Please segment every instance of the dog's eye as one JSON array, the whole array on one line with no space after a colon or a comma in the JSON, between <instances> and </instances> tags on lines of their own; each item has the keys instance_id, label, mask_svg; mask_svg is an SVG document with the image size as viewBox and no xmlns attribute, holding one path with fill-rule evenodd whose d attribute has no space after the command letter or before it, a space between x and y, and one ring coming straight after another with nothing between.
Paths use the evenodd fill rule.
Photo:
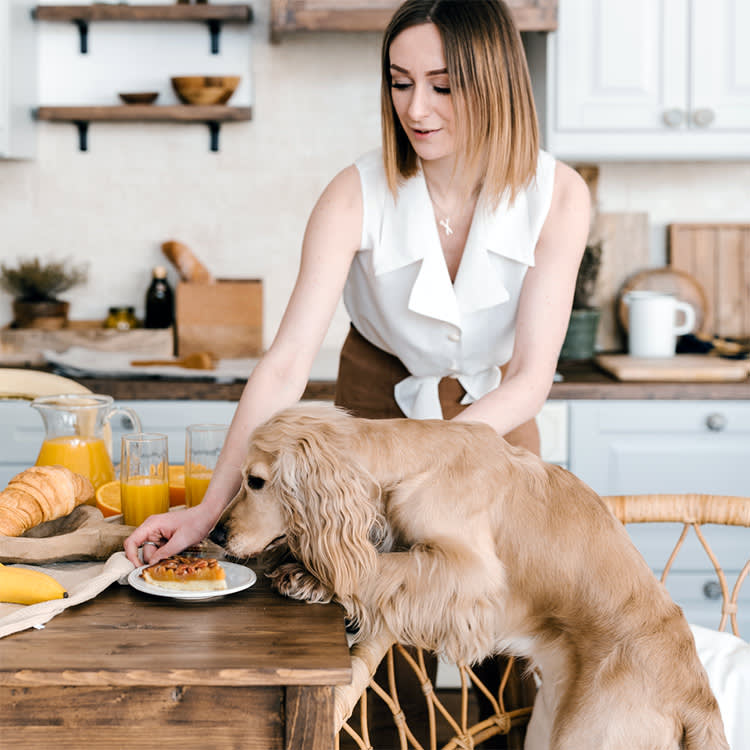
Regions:
<instances>
[{"instance_id":1,"label":"dog's eye","mask_svg":"<svg viewBox=\"0 0 750 750\"><path fill-rule=\"evenodd\" d=\"M258 490L262 489L265 483L264 479L260 477L252 475L248 475L246 482L247 485L250 490Z\"/></svg>"}]
</instances>

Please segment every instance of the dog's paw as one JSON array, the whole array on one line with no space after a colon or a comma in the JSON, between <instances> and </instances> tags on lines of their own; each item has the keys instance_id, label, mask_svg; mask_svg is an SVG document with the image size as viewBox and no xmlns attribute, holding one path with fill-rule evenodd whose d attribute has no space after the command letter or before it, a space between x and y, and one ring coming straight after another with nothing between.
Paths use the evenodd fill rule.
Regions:
<instances>
[{"instance_id":1,"label":"dog's paw","mask_svg":"<svg viewBox=\"0 0 750 750\"><path fill-rule=\"evenodd\" d=\"M289 562L281 565L267 575L272 580L272 587L279 593L290 598L313 603L329 603L333 597L332 593L316 578L300 564L296 562Z\"/></svg>"}]
</instances>

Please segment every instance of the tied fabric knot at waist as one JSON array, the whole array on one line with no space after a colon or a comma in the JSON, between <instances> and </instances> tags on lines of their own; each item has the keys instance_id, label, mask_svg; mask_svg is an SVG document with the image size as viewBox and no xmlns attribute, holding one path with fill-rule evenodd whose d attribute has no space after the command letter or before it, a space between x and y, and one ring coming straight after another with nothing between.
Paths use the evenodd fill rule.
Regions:
<instances>
[{"instance_id":1,"label":"tied fabric knot at waist","mask_svg":"<svg viewBox=\"0 0 750 750\"><path fill-rule=\"evenodd\" d=\"M396 384L394 391L395 400L406 417L416 419L443 419L438 387L443 375L432 375L426 376L412 375ZM494 366L473 374L448 374L456 378L466 392L461 401L462 406L471 404L498 386L502 378L499 366Z\"/></svg>"}]
</instances>

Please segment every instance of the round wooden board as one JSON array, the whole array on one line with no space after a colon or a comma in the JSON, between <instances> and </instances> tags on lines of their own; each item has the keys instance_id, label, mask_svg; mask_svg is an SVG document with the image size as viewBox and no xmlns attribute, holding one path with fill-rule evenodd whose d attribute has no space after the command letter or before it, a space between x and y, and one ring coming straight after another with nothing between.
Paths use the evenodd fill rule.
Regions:
<instances>
[{"instance_id":1,"label":"round wooden board","mask_svg":"<svg viewBox=\"0 0 750 750\"><path fill-rule=\"evenodd\" d=\"M638 272L628 278L623 284L617 296L616 307L618 323L627 334L628 330L628 307L624 300L625 295L632 291L657 291L675 295L676 298L689 304L694 308L696 316L695 333L705 335L704 327L706 323L708 304L705 292L699 281L686 272L668 267L661 267Z\"/></svg>"}]
</instances>

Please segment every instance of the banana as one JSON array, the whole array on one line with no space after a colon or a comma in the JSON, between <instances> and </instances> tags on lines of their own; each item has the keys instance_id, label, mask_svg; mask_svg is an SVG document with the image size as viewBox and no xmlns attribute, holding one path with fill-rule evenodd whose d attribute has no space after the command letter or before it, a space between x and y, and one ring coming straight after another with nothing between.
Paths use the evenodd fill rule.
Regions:
<instances>
[{"instance_id":1,"label":"banana","mask_svg":"<svg viewBox=\"0 0 750 750\"><path fill-rule=\"evenodd\" d=\"M68 593L54 578L40 571L16 567L10 567L0 564L0 602L24 604L33 604L49 600L67 598Z\"/></svg>"},{"instance_id":2,"label":"banana","mask_svg":"<svg viewBox=\"0 0 750 750\"><path fill-rule=\"evenodd\" d=\"M91 393L89 389L73 380L50 373L32 370L16 368L1 368L0 373L0 398L31 400L39 396L73 393Z\"/></svg>"}]
</instances>

